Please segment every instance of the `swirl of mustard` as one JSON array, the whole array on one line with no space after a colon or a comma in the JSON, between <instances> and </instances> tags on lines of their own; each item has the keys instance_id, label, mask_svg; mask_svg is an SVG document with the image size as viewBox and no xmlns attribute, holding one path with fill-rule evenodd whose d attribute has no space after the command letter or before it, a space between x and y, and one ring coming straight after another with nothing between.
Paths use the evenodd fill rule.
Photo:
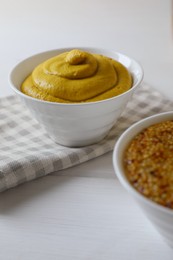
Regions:
<instances>
[{"instance_id":1,"label":"swirl of mustard","mask_svg":"<svg viewBox=\"0 0 173 260\"><path fill-rule=\"evenodd\" d=\"M75 49L49 59L37 66L30 75L26 78L21 87L21 91L27 95L39 99L53 102L68 103L88 102L92 102L107 99L121 94L130 89L132 85L132 77L126 68L119 62L99 54L93 54Z\"/></svg>"}]
</instances>

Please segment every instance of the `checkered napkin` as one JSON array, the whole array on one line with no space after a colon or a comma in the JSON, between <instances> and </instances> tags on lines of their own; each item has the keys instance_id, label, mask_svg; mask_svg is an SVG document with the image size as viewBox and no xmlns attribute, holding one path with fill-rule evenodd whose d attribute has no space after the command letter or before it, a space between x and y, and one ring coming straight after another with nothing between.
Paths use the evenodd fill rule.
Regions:
<instances>
[{"instance_id":1,"label":"checkered napkin","mask_svg":"<svg viewBox=\"0 0 173 260\"><path fill-rule=\"evenodd\" d=\"M124 112L115 125L111 130L106 138L97 144L79 148L69 148L61 146L53 142L48 136L44 129L31 116L27 109L15 95L0 99L0 191L4 191L10 188L25 182L30 181L42 176L82 163L112 150L119 135L133 123L147 116L161 112L173 110L173 102L164 97L158 92L144 83L135 93L132 99L127 106Z\"/></svg>"}]
</instances>

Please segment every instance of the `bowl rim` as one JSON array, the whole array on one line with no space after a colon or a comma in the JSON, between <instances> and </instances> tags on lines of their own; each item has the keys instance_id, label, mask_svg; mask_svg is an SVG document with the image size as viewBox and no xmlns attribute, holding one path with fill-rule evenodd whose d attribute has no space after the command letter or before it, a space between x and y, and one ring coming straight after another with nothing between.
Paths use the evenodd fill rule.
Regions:
<instances>
[{"instance_id":1,"label":"bowl rim","mask_svg":"<svg viewBox=\"0 0 173 260\"><path fill-rule=\"evenodd\" d=\"M173 209L168 208L157 203L146 197L140 193L131 185L126 176L121 166L122 166L122 159L124 158L118 158L118 154L123 141L125 137L127 137L131 131L135 130L139 125L146 123L152 119L155 118L161 118L167 115L172 115L173 117L173 111L168 111L166 112L162 112L145 118L133 124L127 129L122 134L117 141L114 147L113 152L112 158L114 170L115 173L122 186L131 194L133 195L133 197L138 199L147 205L157 210L170 215L172 216L173 214ZM127 148L128 143L134 138L132 137L127 140L125 148L126 146ZM152 123L146 126L144 124L143 129L144 129L149 126L153 124ZM139 130L134 136L135 136L143 130ZM169 119L163 119L159 121L162 122ZM124 151L126 149L123 149L123 153Z\"/></svg>"},{"instance_id":2,"label":"bowl rim","mask_svg":"<svg viewBox=\"0 0 173 260\"><path fill-rule=\"evenodd\" d=\"M8 78L10 85L14 92L16 92L18 95L30 100L41 103L46 104L50 104L55 106L59 105L64 106L81 106L85 105L89 106L93 104L97 104L110 102L111 100L115 100L122 96L126 95L130 92L135 89L140 85L142 81L144 76L144 72L143 68L140 63L133 58L120 52L115 51L111 49L111 50L105 48L91 47L81 47L77 46L79 47L70 47L53 49L33 54L24 59L23 59L15 64L11 70L9 74ZM96 50L102 52L108 52L116 54L129 59L135 63L135 65L137 65L140 72L141 77L140 78L130 89L119 95L114 97L98 101L89 102L77 103L64 103L48 101L37 99L27 95L23 93L14 86L12 78L15 70L17 66L19 66L24 62L26 62L34 57L57 51L63 52L68 51L73 49L80 49L86 51L91 51Z\"/></svg>"}]
</instances>

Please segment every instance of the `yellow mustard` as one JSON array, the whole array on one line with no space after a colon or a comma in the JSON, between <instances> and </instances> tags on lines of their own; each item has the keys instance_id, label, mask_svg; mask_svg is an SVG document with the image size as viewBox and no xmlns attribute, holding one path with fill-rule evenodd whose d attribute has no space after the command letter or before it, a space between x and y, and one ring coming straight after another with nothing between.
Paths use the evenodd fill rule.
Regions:
<instances>
[{"instance_id":1,"label":"yellow mustard","mask_svg":"<svg viewBox=\"0 0 173 260\"><path fill-rule=\"evenodd\" d=\"M31 74L26 78L21 87L21 91L27 95L39 99L53 102L68 103L88 102L92 102L107 99L121 94L131 88L132 84L132 77L126 68L119 62L99 54L93 54L76 49L71 50L71 51L60 54L47 60L36 67Z\"/></svg>"}]
</instances>

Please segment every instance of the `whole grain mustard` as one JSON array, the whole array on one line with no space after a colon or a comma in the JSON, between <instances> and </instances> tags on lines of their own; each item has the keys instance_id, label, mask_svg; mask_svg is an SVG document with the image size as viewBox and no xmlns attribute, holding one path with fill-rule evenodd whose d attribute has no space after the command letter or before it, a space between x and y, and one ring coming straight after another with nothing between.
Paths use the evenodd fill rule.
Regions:
<instances>
[{"instance_id":1,"label":"whole grain mustard","mask_svg":"<svg viewBox=\"0 0 173 260\"><path fill-rule=\"evenodd\" d=\"M147 197L157 203L169 208L173 209L173 146L173 120L169 120L163 122L152 125L145 129L136 136L134 138L127 147L124 158L124 164L127 177L136 190L137 190L143 195Z\"/></svg>"},{"instance_id":2,"label":"whole grain mustard","mask_svg":"<svg viewBox=\"0 0 173 260\"><path fill-rule=\"evenodd\" d=\"M132 78L128 70L119 62L105 56L97 54L93 54L77 49L70 50L72 51L62 53L54 57L47 60L36 67L30 75L26 78L21 87L21 91L25 94L35 98L47 101L65 103L69 103L92 102L107 99L119 95L130 89L132 85Z\"/></svg>"}]
</instances>

